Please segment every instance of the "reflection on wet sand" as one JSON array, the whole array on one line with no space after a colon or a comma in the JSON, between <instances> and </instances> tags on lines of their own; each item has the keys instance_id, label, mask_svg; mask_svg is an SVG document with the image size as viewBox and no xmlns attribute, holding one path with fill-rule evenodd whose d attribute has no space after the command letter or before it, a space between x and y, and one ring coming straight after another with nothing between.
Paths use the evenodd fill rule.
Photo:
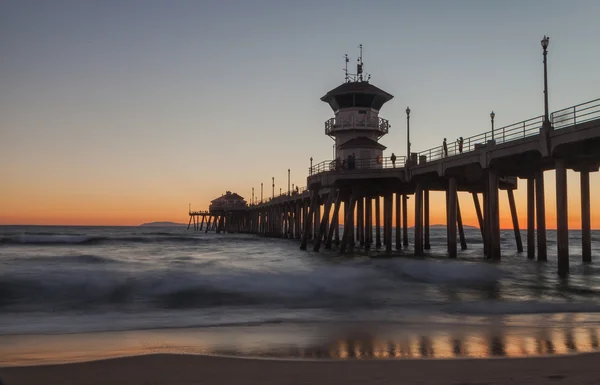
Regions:
<instances>
[{"instance_id":1,"label":"reflection on wet sand","mask_svg":"<svg viewBox=\"0 0 600 385\"><path fill-rule=\"evenodd\" d=\"M595 323L581 326L571 325L560 327L456 327L450 330L430 329L426 331L394 325L388 327L370 325L327 328L322 325L300 326L294 329L288 326L276 327L218 328L116 332L76 335L0 336L0 366L71 362L153 353L194 354L293 359L330 359L353 360L419 358L437 359L459 358L523 357L591 352L599 349L598 334L600 327Z\"/></svg>"},{"instance_id":2,"label":"reflection on wet sand","mask_svg":"<svg viewBox=\"0 0 600 385\"><path fill-rule=\"evenodd\" d=\"M597 328L580 328L576 329L546 329L529 332L525 330L492 333L483 331L467 333L463 331L458 335L447 334L409 335L387 340L362 333L306 347L290 347L286 349L241 351L228 349L214 351L214 354L227 355L241 355L286 358L311 359L378 359L401 358L478 358L501 357L521 357L592 352L598 349Z\"/></svg>"}]
</instances>

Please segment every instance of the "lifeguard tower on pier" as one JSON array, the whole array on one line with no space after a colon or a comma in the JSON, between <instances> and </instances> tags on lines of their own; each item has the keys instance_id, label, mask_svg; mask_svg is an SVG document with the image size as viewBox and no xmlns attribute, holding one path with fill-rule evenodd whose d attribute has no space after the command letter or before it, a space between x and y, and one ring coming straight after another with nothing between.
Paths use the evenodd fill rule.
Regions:
<instances>
[{"instance_id":1,"label":"lifeguard tower on pier","mask_svg":"<svg viewBox=\"0 0 600 385\"><path fill-rule=\"evenodd\" d=\"M329 104L335 115L335 117L325 121L325 134L335 140L335 160L333 165L336 169L343 168L382 168L383 151L387 148L378 142L383 135L387 134L390 126L389 121L379 116L379 111L384 104L394 97L390 94L369 83L370 75L364 74L364 67L361 43L356 73L352 74L348 72L349 57L345 55L346 66L344 83L328 92L321 100Z\"/></svg>"}]
</instances>

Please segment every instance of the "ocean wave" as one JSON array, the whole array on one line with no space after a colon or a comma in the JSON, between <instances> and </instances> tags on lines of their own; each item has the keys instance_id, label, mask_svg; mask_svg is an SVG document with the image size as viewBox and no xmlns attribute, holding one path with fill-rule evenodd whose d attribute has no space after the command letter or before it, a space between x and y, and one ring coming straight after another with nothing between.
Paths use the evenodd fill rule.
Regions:
<instances>
[{"instance_id":1,"label":"ocean wave","mask_svg":"<svg viewBox=\"0 0 600 385\"><path fill-rule=\"evenodd\" d=\"M588 303L560 302L522 301L517 302L497 301L481 301L479 302L459 302L444 306L444 310L449 313L473 315L507 315L530 314L565 313L596 313L600 312L600 304Z\"/></svg>"},{"instance_id":2,"label":"ocean wave","mask_svg":"<svg viewBox=\"0 0 600 385\"><path fill-rule=\"evenodd\" d=\"M28 310L53 308L60 309L97 307L103 305L161 308L200 308L230 305L240 306L265 305L283 305L287 307L312 307L353 306L361 303L372 303L377 301L369 298L370 287L377 276L374 270L363 271L359 269L334 266L310 272L305 271L293 272L231 271L224 274L212 274L208 272L195 273L181 270L137 270L128 272L109 267L80 269L76 267L65 268L61 266L47 266L43 269L0 274L0 307Z\"/></svg>"},{"instance_id":3,"label":"ocean wave","mask_svg":"<svg viewBox=\"0 0 600 385\"><path fill-rule=\"evenodd\" d=\"M18 263L56 263L54 262L73 264L71 263L80 264L96 264L119 263L118 260L107 257L97 255L89 254L80 254L80 255L38 256L34 256L22 257L18 259Z\"/></svg>"},{"instance_id":4,"label":"ocean wave","mask_svg":"<svg viewBox=\"0 0 600 385\"><path fill-rule=\"evenodd\" d=\"M108 239L105 237L101 237L81 235L46 234L20 234L18 235L6 236L0 239L0 243L5 244L29 244L44 245L67 244L96 244Z\"/></svg>"},{"instance_id":5,"label":"ocean wave","mask_svg":"<svg viewBox=\"0 0 600 385\"><path fill-rule=\"evenodd\" d=\"M435 260L398 259L389 264L390 271L403 277L414 281L439 284L468 286L489 285L493 285L497 283L505 273L499 267L481 262L469 262L457 261Z\"/></svg>"},{"instance_id":6,"label":"ocean wave","mask_svg":"<svg viewBox=\"0 0 600 385\"><path fill-rule=\"evenodd\" d=\"M0 239L0 244L13 245L38 245L42 246L65 245L94 245L122 243L197 243L207 241L196 236L168 235L138 236L117 236L113 237L109 236L70 235L54 234L21 234L19 235L5 236Z\"/></svg>"}]
</instances>

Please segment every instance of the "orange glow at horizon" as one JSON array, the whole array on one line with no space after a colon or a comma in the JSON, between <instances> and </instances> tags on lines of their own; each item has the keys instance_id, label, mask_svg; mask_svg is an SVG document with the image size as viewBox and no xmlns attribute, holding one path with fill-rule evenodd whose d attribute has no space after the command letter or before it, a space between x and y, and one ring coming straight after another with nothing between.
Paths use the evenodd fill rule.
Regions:
<instances>
[{"instance_id":1,"label":"orange glow at horizon","mask_svg":"<svg viewBox=\"0 0 600 385\"><path fill-rule=\"evenodd\" d=\"M47 185L43 187L17 183L10 186L3 186L2 199L0 203L0 225L111 225L136 226L142 223L157 221L169 221L181 223L188 223L188 202L191 201L193 210L206 210L211 199L219 196L227 189L216 186L203 186L198 182L191 182L183 188L157 183L151 186L129 186L124 182L115 187L80 186L76 189L67 190L58 186ZM568 194L569 228L575 230L581 228L581 216L579 178L577 173L569 171L568 178L569 187ZM546 208L546 221L547 229L556 229L556 218L554 172L545 172ZM446 224L445 192L430 191L430 224ZM460 208L464 225L479 227L471 193L459 192ZM515 197L520 229L525 230L527 225L526 198L526 183L519 179L519 187L515 192ZM506 192L501 190L499 195L500 199L500 225L502 229L512 229L512 222ZM600 228L600 204L591 199L591 220L592 228ZM408 206L408 226L414 226L414 198L409 195ZM600 179L596 178L596 174L592 174L590 178L591 195L600 190ZM244 191L243 182L232 180L232 191ZM248 194L241 193L247 200L251 200ZM190 191L199 191L190 197ZM479 194L480 205L484 204ZM343 216L343 207L339 214ZM260 196L257 190L255 196Z\"/></svg>"}]
</instances>

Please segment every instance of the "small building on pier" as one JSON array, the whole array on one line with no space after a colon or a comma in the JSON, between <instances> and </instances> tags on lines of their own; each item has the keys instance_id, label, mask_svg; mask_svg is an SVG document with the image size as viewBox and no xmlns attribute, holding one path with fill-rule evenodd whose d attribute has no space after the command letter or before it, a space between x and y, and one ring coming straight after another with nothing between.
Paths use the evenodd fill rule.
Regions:
<instances>
[{"instance_id":1,"label":"small building on pier","mask_svg":"<svg viewBox=\"0 0 600 385\"><path fill-rule=\"evenodd\" d=\"M226 191L224 195L211 201L209 208L210 213L226 211L239 210L244 210L248 208L248 204L244 198L238 194L230 191Z\"/></svg>"}]
</instances>

